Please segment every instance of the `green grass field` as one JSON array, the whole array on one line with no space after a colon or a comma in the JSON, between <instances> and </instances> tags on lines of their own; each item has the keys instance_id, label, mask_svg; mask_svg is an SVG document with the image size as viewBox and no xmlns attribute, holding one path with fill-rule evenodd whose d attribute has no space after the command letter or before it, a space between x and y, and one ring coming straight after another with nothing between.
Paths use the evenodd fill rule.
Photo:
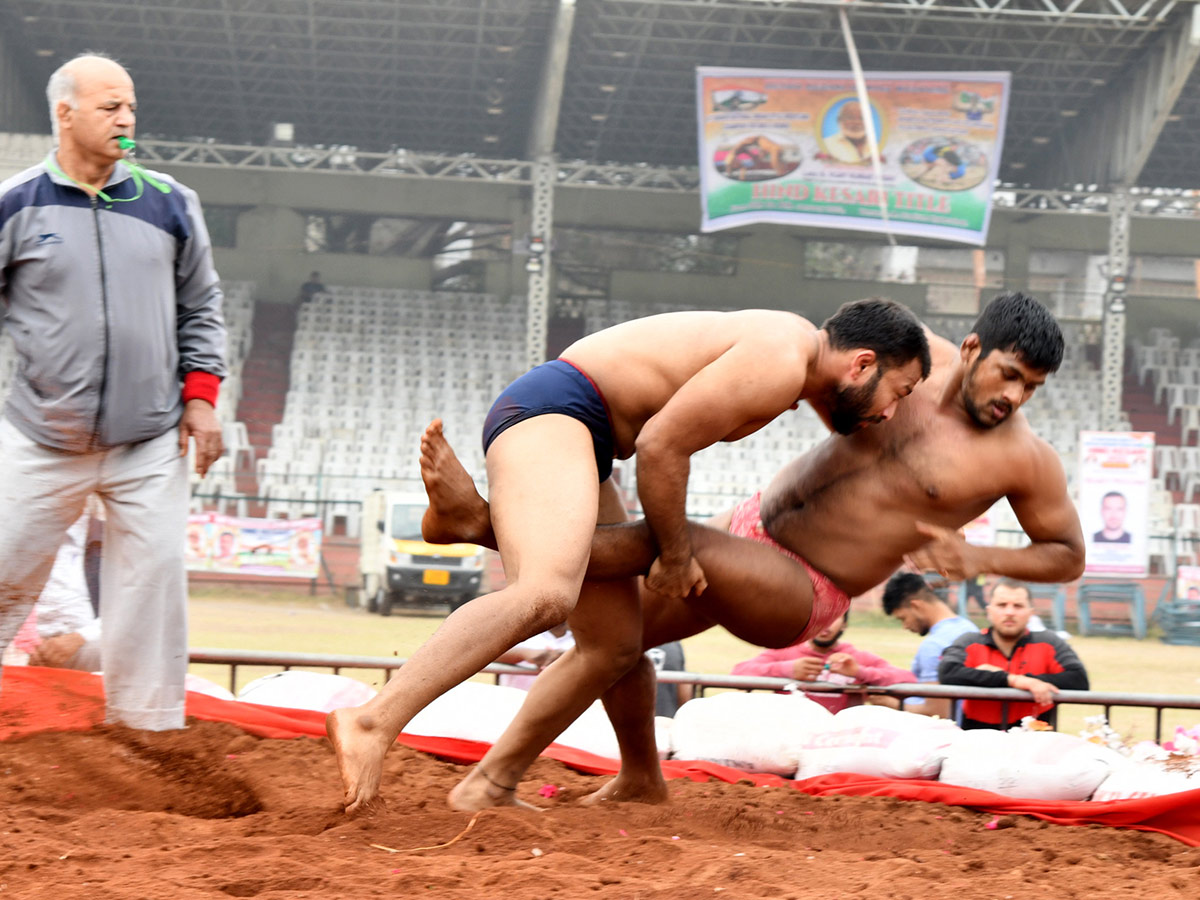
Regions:
<instances>
[{"instance_id":1,"label":"green grass field","mask_svg":"<svg viewBox=\"0 0 1200 900\"><path fill-rule=\"evenodd\" d=\"M442 611L382 617L348 607L338 596L194 587L190 599L190 646L194 648L267 651L405 658L413 653L444 619ZM1143 642L1127 638L1073 637L1071 642L1088 669L1092 690L1200 696L1200 648L1164 645L1153 636ZM902 667L909 667L920 639L881 614L855 613L845 639ZM717 628L683 641L689 672L727 674L736 662L756 656L758 649ZM1112 725L1125 736L1138 740L1153 738L1152 710L1114 709ZM1059 730L1075 734L1084 726L1084 717L1103 711L1097 707L1065 706L1059 712ZM1200 711L1164 711L1164 736L1169 736L1177 725L1191 726L1200 721ZM228 687L230 674L225 666L192 665L191 672ZM238 667L238 687L279 668ZM344 670L346 674L379 688L384 674L378 670Z\"/></svg>"}]
</instances>

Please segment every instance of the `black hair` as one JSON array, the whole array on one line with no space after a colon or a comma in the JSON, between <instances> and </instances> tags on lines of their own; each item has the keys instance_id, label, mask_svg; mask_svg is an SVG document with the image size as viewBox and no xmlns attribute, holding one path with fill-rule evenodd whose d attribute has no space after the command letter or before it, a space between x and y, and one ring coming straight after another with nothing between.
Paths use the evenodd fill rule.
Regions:
<instances>
[{"instance_id":1,"label":"black hair","mask_svg":"<svg viewBox=\"0 0 1200 900\"><path fill-rule=\"evenodd\" d=\"M988 304L973 326L973 332L979 339L982 359L993 350L1013 351L1020 355L1025 363L1041 372L1051 373L1057 371L1063 359L1064 341L1062 332L1053 315L1035 298L1020 292L1008 292L997 296Z\"/></svg>"},{"instance_id":2,"label":"black hair","mask_svg":"<svg viewBox=\"0 0 1200 900\"><path fill-rule=\"evenodd\" d=\"M993 584L993 592L996 587L1004 587L1010 589L1024 591L1027 599L1032 607L1033 599L1033 595L1032 590L1028 583L1009 577L1001 577Z\"/></svg>"},{"instance_id":3,"label":"black hair","mask_svg":"<svg viewBox=\"0 0 1200 900\"><path fill-rule=\"evenodd\" d=\"M1111 497L1118 497L1125 501L1126 499L1125 495L1121 492L1116 490L1110 490L1102 496L1101 501L1103 505L1103 501L1108 499Z\"/></svg>"},{"instance_id":4,"label":"black hair","mask_svg":"<svg viewBox=\"0 0 1200 900\"><path fill-rule=\"evenodd\" d=\"M930 351L924 328L912 311L903 305L885 298L876 297L844 303L821 327L829 334L830 346L835 350L868 349L873 351L880 363L880 371L904 365L915 359L920 361L922 379L928 377L931 367Z\"/></svg>"},{"instance_id":5,"label":"black hair","mask_svg":"<svg viewBox=\"0 0 1200 900\"><path fill-rule=\"evenodd\" d=\"M890 578L885 587L882 599L883 608L886 614L892 616L896 611L909 605L912 598L918 595L930 595L935 598L925 579L919 574L911 572L898 572Z\"/></svg>"}]
</instances>

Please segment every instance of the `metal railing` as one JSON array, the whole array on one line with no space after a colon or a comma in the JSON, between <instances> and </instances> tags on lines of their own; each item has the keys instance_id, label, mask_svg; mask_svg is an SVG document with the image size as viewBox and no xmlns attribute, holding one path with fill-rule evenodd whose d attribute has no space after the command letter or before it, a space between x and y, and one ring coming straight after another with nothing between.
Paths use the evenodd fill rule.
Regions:
<instances>
[{"instance_id":1,"label":"metal railing","mask_svg":"<svg viewBox=\"0 0 1200 900\"><path fill-rule=\"evenodd\" d=\"M887 686L845 685L822 682L802 682L782 678L665 671L657 673L658 682L695 685L699 697L709 688L751 691L755 690L849 694L864 698L885 696L903 699L907 697L958 699L980 699L1000 702L1002 725L1008 727L1008 703L1033 701L1030 692L1008 688L984 688L923 683L899 684ZM281 667L284 671L294 668L329 668L337 675L344 669L383 670L385 681L407 661L401 658L197 648L189 652L190 663L224 665L230 668L229 689L236 694L238 666ZM1110 719L1113 707L1153 708L1155 724L1154 741L1161 742L1163 709L1200 710L1200 696L1064 690L1055 695L1055 705L1071 704L1103 707L1106 718ZM530 668L494 663L481 670L484 674L531 674Z\"/></svg>"}]
</instances>

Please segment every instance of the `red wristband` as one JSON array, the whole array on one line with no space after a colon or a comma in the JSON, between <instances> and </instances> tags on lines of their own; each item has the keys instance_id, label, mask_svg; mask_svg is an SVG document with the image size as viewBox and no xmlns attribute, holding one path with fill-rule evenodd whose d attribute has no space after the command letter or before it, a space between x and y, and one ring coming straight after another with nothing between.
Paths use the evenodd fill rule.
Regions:
<instances>
[{"instance_id":1,"label":"red wristband","mask_svg":"<svg viewBox=\"0 0 1200 900\"><path fill-rule=\"evenodd\" d=\"M220 385L220 378L212 373L200 371L190 371L185 374L182 392L182 397L184 404L193 399L202 399L216 408Z\"/></svg>"}]
</instances>

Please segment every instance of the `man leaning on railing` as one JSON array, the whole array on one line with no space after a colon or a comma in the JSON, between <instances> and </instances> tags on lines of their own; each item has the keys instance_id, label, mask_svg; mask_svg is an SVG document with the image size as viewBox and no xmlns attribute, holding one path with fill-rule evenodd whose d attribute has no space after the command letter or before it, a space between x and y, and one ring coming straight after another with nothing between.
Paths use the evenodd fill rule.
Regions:
<instances>
[{"instance_id":1,"label":"man leaning on railing","mask_svg":"<svg viewBox=\"0 0 1200 900\"><path fill-rule=\"evenodd\" d=\"M1017 581L1002 579L995 586L986 611L990 627L977 634L964 634L944 650L939 668L939 680L942 684L994 688L1008 687L1028 691L1033 695L1034 703L967 699L962 704L962 727L1000 729L1029 715L1049 723L1056 693L1060 690L1089 690L1088 676L1082 662L1066 642L1050 631L1030 632L1028 627L1033 611L1029 587Z\"/></svg>"}]
</instances>

